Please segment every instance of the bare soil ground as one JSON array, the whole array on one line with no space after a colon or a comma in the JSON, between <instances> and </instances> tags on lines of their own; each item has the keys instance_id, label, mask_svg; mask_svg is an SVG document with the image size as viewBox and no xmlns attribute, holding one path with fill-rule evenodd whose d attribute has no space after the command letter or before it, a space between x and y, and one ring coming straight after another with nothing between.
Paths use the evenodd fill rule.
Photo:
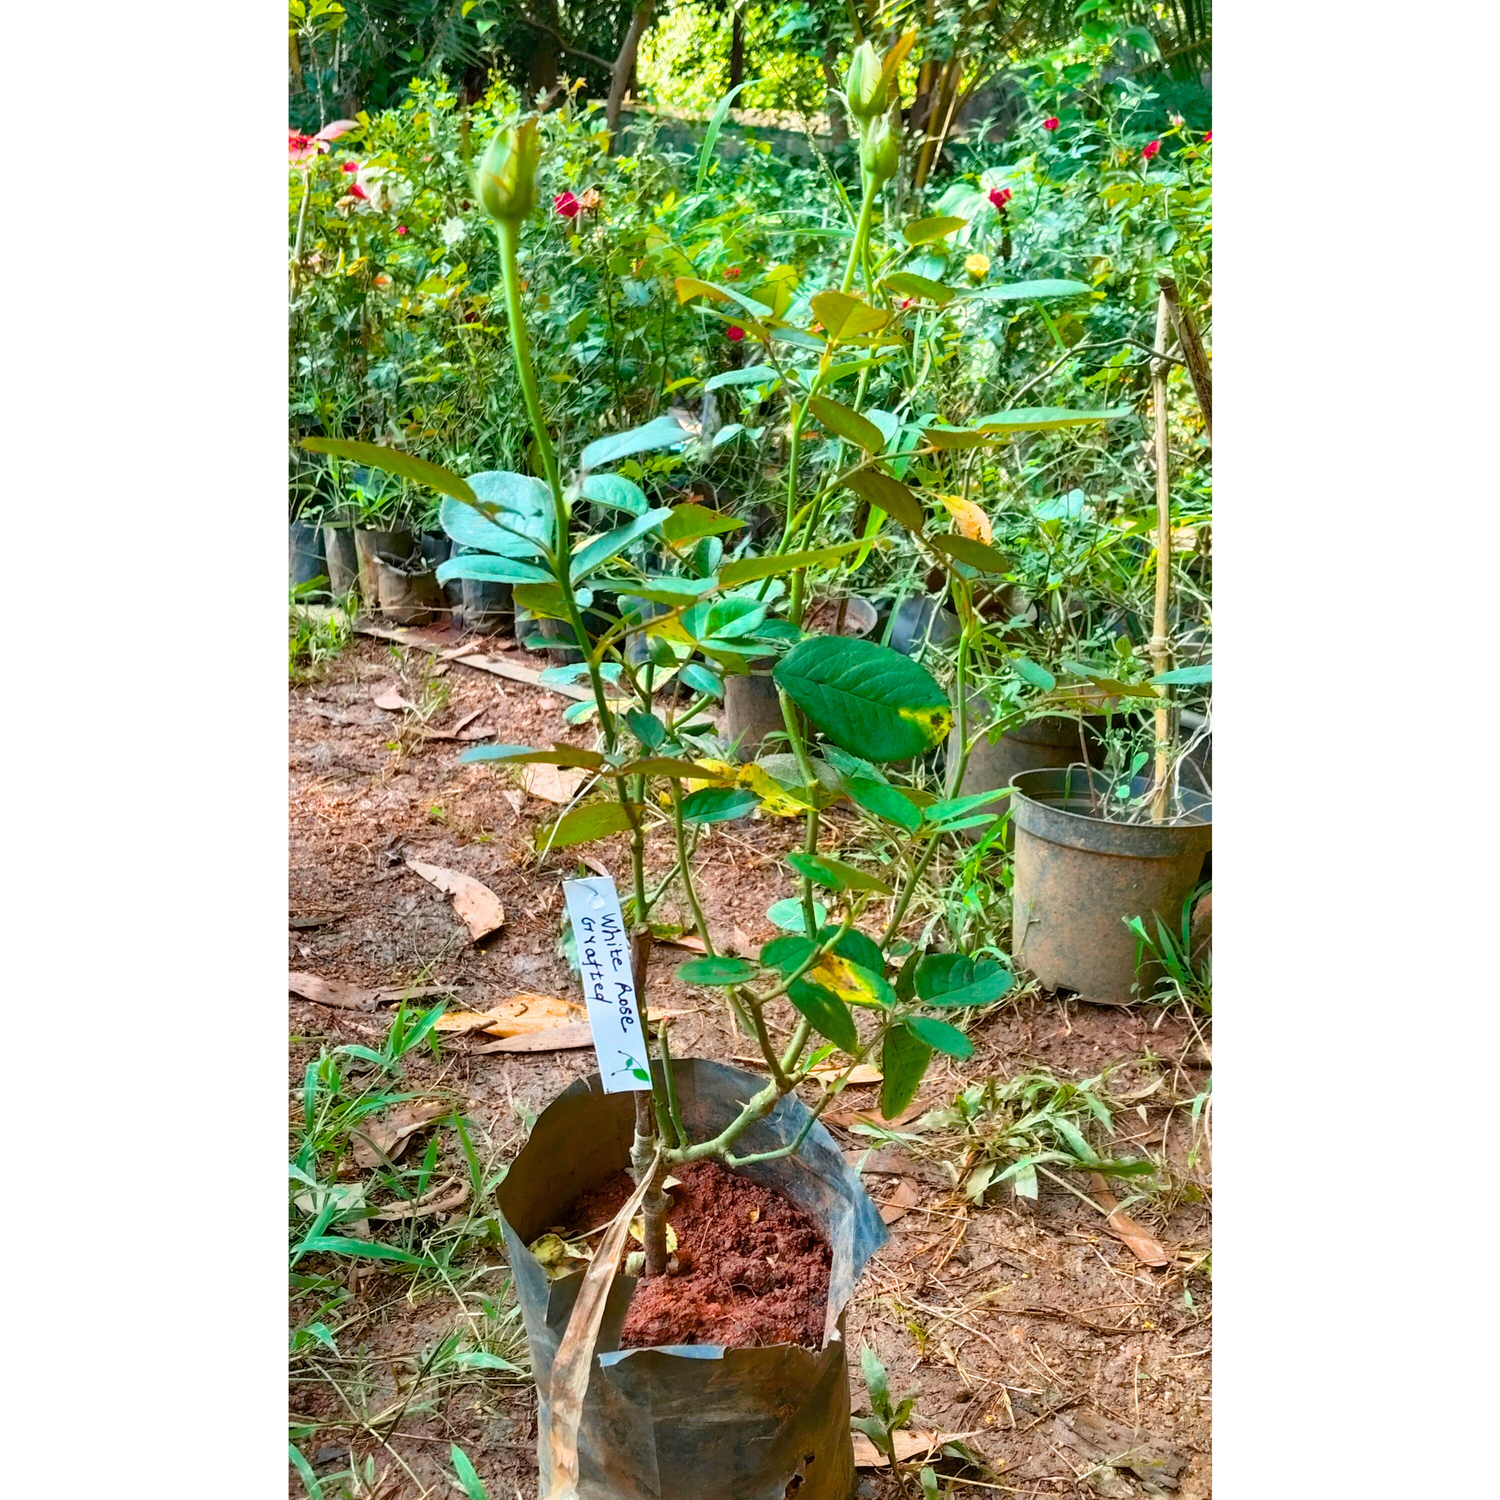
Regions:
<instances>
[{"instance_id":1,"label":"bare soil ground","mask_svg":"<svg viewBox=\"0 0 1500 1500\"><path fill-rule=\"evenodd\" d=\"M989 1467L953 1482L952 1495L1121 1496L1169 1492L1194 1500L1211 1494L1208 1144L1188 1105L1207 1086L1206 1023L1163 1008L1098 1009L1029 989L995 1006L970 1029L975 1053L961 1064L937 1057L919 1099L945 1105L965 1084L1041 1066L1072 1080L1118 1064L1115 1154L1149 1153L1163 1163L1154 1190L1128 1213L1172 1253L1168 1267L1143 1265L1093 1206L1045 1179L1035 1208L1000 1188L976 1205L959 1190L963 1153L918 1139L872 1151L869 1137L833 1127L891 1220L891 1241L871 1262L848 1313L850 1354L868 1340L888 1367L892 1392L917 1391L915 1427L958 1435ZM520 792L517 771L459 766L454 741L421 739L419 715L376 708L373 695L393 685L428 711L427 729L449 727L474 710L501 741L539 745L589 737L562 725L562 698L449 662L433 676L431 658L361 637L318 678L290 691L289 968L371 988L450 983L464 1005L482 1009L522 991L578 999L578 984L559 952L562 879L579 872L576 858L536 856L532 835L561 808ZM303 1262L345 1278L345 1300L324 1317L337 1350L318 1342L292 1359L292 1430L330 1496L452 1496L450 1444L467 1452L493 1500L535 1497L535 1394L523 1378L489 1367L431 1372L432 1351L454 1330L508 1331L510 1353L524 1363L524 1343L503 1317L505 1262L498 1244L470 1252L443 1277L397 1274L324 1255ZM593 1051L475 1055L466 1039L447 1038L439 1054L411 1053L402 1088L442 1092L464 1113L477 1153L498 1169L523 1143L527 1122L570 1082L595 1070ZM765 909L794 888L780 856L792 843L791 825L762 820L707 828L700 846L701 894L711 929L725 940L760 944L775 935ZM716 992L682 987L672 972L687 953L658 948L650 981L650 1006L675 1010L674 1054L750 1062ZM290 1110L300 1118L304 1068L324 1047L383 1045L391 1016L291 1000ZM498 895L507 910L503 932L476 946L447 896L405 866L407 856L475 876ZM440 1155L434 1182L465 1178L460 1144L443 1124L433 1131ZM618 838L584 847L625 885L629 860ZM901 1494L887 1472L861 1469L862 1495ZM327 1293L293 1297L292 1327L315 1319ZM540 669L546 660L491 641L485 652ZM672 863L665 832L651 846L658 876ZM849 1108L876 1108L875 1087L849 1090ZM854 1359L854 1411L869 1411ZM668 903L659 920L687 920Z\"/></svg>"}]
</instances>

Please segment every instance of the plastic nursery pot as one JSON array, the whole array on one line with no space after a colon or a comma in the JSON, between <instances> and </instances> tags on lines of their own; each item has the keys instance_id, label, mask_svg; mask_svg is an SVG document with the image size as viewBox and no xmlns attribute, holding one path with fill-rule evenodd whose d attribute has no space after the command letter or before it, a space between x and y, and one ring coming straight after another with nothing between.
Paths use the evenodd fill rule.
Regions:
<instances>
[{"instance_id":1,"label":"plastic nursery pot","mask_svg":"<svg viewBox=\"0 0 1500 1500\"><path fill-rule=\"evenodd\" d=\"M893 649L908 656L915 655L927 644L942 644L957 637L960 629L958 618L953 612L942 608L930 597L916 594L905 599L896 607L890 625L889 645Z\"/></svg>"},{"instance_id":2,"label":"plastic nursery pot","mask_svg":"<svg viewBox=\"0 0 1500 1500\"><path fill-rule=\"evenodd\" d=\"M1183 790L1181 815L1167 824L1113 822L1098 815L1108 790L1109 780L1091 768L1079 765L1020 772L1012 777L1011 819L1015 832L1014 879L1012 894L1012 956L1050 990L1069 989L1088 1002L1121 1005L1149 995L1163 971L1148 958L1136 972L1136 938L1125 924L1132 917L1143 916L1148 933L1155 930L1154 916L1160 916L1170 931L1179 931L1184 903L1195 886L1211 840L1211 799Z\"/></svg>"},{"instance_id":3,"label":"plastic nursery pot","mask_svg":"<svg viewBox=\"0 0 1500 1500\"><path fill-rule=\"evenodd\" d=\"M849 1500L855 1485L844 1325L845 1307L867 1260L888 1238L875 1206L824 1128L815 1124L798 1154L741 1168L742 1175L783 1194L813 1219L833 1250L822 1348L674 1346L619 1350L619 1340L636 1279L619 1274L612 1285L585 1396L578 1437L579 1500ZM538 1394L538 1449L542 1494L550 1483L548 1386L552 1364L582 1279L582 1272L551 1282L526 1246L550 1228L576 1196L628 1165L634 1125L633 1094L605 1094L596 1075L571 1084L540 1116L497 1192L503 1234L529 1341ZM692 1138L703 1139L721 1130L765 1081L740 1069L689 1058L673 1064L683 1119ZM737 1153L751 1154L790 1144L807 1118L805 1106L791 1095L738 1139Z\"/></svg>"},{"instance_id":4,"label":"plastic nursery pot","mask_svg":"<svg viewBox=\"0 0 1500 1500\"><path fill-rule=\"evenodd\" d=\"M377 596L381 615L397 625L410 625L426 623L432 619L435 611L445 609L445 603L434 573L424 567L409 569L377 556L374 563L377 585Z\"/></svg>"},{"instance_id":5,"label":"plastic nursery pot","mask_svg":"<svg viewBox=\"0 0 1500 1500\"><path fill-rule=\"evenodd\" d=\"M435 570L452 555L453 544L446 534L440 531L424 531L417 538L420 554L428 567ZM462 583L457 580L440 585L445 607L452 616L462 609Z\"/></svg>"},{"instance_id":6,"label":"plastic nursery pot","mask_svg":"<svg viewBox=\"0 0 1500 1500\"><path fill-rule=\"evenodd\" d=\"M378 602L378 580L375 568L376 558L387 558L399 564L412 560L418 553L414 534L408 529L376 530L355 526L354 535L360 592L366 601Z\"/></svg>"},{"instance_id":7,"label":"plastic nursery pot","mask_svg":"<svg viewBox=\"0 0 1500 1500\"><path fill-rule=\"evenodd\" d=\"M445 598L450 587L458 589L463 625L466 630L482 636L490 636L500 633L513 618L512 588L511 584L487 580L464 579L445 587Z\"/></svg>"},{"instance_id":8,"label":"plastic nursery pot","mask_svg":"<svg viewBox=\"0 0 1500 1500\"><path fill-rule=\"evenodd\" d=\"M550 617L533 617L533 623L536 632L549 641L571 641L573 637L571 626ZM569 644L547 644L543 649L554 664L574 664L584 662L584 652Z\"/></svg>"},{"instance_id":9,"label":"plastic nursery pot","mask_svg":"<svg viewBox=\"0 0 1500 1500\"><path fill-rule=\"evenodd\" d=\"M993 745L987 735L982 735L972 748L956 795L970 795L1011 786L1012 777L1027 770L1064 767L1078 761L1102 767L1107 749L1098 736L1108 722L1104 715L1076 717L1052 715L1029 720L1002 734ZM968 701L968 735L972 738L975 726L989 721L989 705L976 695ZM950 732L945 752L950 759L961 753L957 727ZM1014 846L1014 826L1006 828L1004 847L1008 850ZM981 826L963 832L973 842L985 831ZM992 810L1004 811L1004 803L997 803Z\"/></svg>"},{"instance_id":10,"label":"plastic nursery pot","mask_svg":"<svg viewBox=\"0 0 1500 1500\"><path fill-rule=\"evenodd\" d=\"M294 589L328 575L320 529L316 522L294 520L289 523L289 582Z\"/></svg>"},{"instance_id":11,"label":"plastic nursery pot","mask_svg":"<svg viewBox=\"0 0 1500 1500\"><path fill-rule=\"evenodd\" d=\"M753 668L766 668L747 675L725 676L724 681L724 737L736 747L736 754L743 763L752 760L760 753L766 734L784 731L784 721L775 682L769 674L770 660L751 663Z\"/></svg>"},{"instance_id":12,"label":"plastic nursery pot","mask_svg":"<svg viewBox=\"0 0 1500 1500\"><path fill-rule=\"evenodd\" d=\"M347 596L358 584L358 560L352 527L345 524L325 523L321 528L321 535L327 567L330 591L336 597Z\"/></svg>"}]
</instances>

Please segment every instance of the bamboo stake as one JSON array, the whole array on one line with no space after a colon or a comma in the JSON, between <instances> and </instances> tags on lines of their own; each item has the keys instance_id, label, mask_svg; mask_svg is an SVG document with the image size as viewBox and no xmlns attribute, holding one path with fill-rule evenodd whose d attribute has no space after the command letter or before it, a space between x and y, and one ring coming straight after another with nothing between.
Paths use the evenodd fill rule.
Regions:
<instances>
[{"instance_id":1,"label":"bamboo stake","mask_svg":"<svg viewBox=\"0 0 1500 1500\"><path fill-rule=\"evenodd\" d=\"M1159 281L1162 294L1167 300L1174 332L1182 348L1182 352L1209 435L1212 442L1212 403L1211 376L1209 362L1191 312L1181 304L1175 279L1163 276Z\"/></svg>"},{"instance_id":2,"label":"bamboo stake","mask_svg":"<svg viewBox=\"0 0 1500 1500\"><path fill-rule=\"evenodd\" d=\"M1158 357L1152 361L1152 388L1154 411L1157 517L1157 544L1153 633L1149 646L1154 676L1169 670L1168 612L1170 597L1172 545L1170 506L1166 359ZM1155 717L1155 766L1151 814L1153 823L1162 824L1168 815L1170 790L1171 708L1169 692L1158 700ZM1172 322L1170 298L1164 287L1159 294L1154 346L1157 357L1166 354Z\"/></svg>"}]
</instances>

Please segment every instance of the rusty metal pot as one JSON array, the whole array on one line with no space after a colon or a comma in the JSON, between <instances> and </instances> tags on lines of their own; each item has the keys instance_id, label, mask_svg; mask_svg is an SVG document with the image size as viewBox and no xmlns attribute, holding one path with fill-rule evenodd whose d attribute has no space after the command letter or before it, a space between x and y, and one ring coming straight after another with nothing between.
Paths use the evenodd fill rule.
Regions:
<instances>
[{"instance_id":1,"label":"rusty metal pot","mask_svg":"<svg viewBox=\"0 0 1500 1500\"><path fill-rule=\"evenodd\" d=\"M1149 958L1136 973L1136 940L1125 922L1140 915L1151 932L1159 915L1171 931L1180 928L1184 903L1194 888L1211 841L1211 798L1183 790L1183 809L1175 821L1161 825L1115 821L1099 816L1109 782L1094 769L1081 765L1021 772L1012 777L1011 819L1015 832L1012 955L1050 990L1067 989L1094 1003L1125 1004L1150 994L1162 973Z\"/></svg>"}]
</instances>

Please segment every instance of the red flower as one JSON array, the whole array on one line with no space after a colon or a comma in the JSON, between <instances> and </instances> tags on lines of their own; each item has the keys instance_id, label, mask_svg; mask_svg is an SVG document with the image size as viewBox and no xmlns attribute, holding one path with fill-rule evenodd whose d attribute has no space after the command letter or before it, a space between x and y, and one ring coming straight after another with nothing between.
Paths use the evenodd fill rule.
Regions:
<instances>
[{"instance_id":1,"label":"red flower","mask_svg":"<svg viewBox=\"0 0 1500 1500\"><path fill-rule=\"evenodd\" d=\"M1008 202L1013 195L1010 188L991 190L988 196L991 203L998 211L1004 211Z\"/></svg>"},{"instance_id":2,"label":"red flower","mask_svg":"<svg viewBox=\"0 0 1500 1500\"><path fill-rule=\"evenodd\" d=\"M740 267L727 267L723 273L726 280L739 279L742 273Z\"/></svg>"},{"instance_id":3,"label":"red flower","mask_svg":"<svg viewBox=\"0 0 1500 1500\"><path fill-rule=\"evenodd\" d=\"M363 200L368 200L368 195L364 189L356 182L349 186L349 193L354 197Z\"/></svg>"},{"instance_id":4,"label":"red flower","mask_svg":"<svg viewBox=\"0 0 1500 1500\"><path fill-rule=\"evenodd\" d=\"M406 236L409 232L408 227L404 225L398 225L395 231L398 236Z\"/></svg>"},{"instance_id":5,"label":"red flower","mask_svg":"<svg viewBox=\"0 0 1500 1500\"><path fill-rule=\"evenodd\" d=\"M1042 128L1050 132L1056 131L1060 127L1060 122L1059 118L1054 116L1048 118L1042 122Z\"/></svg>"},{"instance_id":6,"label":"red flower","mask_svg":"<svg viewBox=\"0 0 1500 1500\"><path fill-rule=\"evenodd\" d=\"M358 169L358 164L353 161L347 161L342 164L341 171L350 174L357 173Z\"/></svg>"},{"instance_id":7,"label":"red flower","mask_svg":"<svg viewBox=\"0 0 1500 1500\"><path fill-rule=\"evenodd\" d=\"M356 128L358 122L350 120L338 120L326 126L314 135L309 136L288 130L288 152L290 161L305 161L329 150L328 143L349 130Z\"/></svg>"},{"instance_id":8,"label":"red flower","mask_svg":"<svg viewBox=\"0 0 1500 1500\"><path fill-rule=\"evenodd\" d=\"M733 342L737 343L743 340L745 336L744 330L737 326L731 325L726 331L726 336Z\"/></svg>"},{"instance_id":9,"label":"red flower","mask_svg":"<svg viewBox=\"0 0 1500 1500\"><path fill-rule=\"evenodd\" d=\"M907 298L901 301L899 305L902 310L904 310L912 306L913 299Z\"/></svg>"},{"instance_id":10,"label":"red flower","mask_svg":"<svg viewBox=\"0 0 1500 1500\"><path fill-rule=\"evenodd\" d=\"M1203 139L1204 143L1212 143L1212 132L1208 131L1204 135Z\"/></svg>"},{"instance_id":11,"label":"red flower","mask_svg":"<svg viewBox=\"0 0 1500 1500\"><path fill-rule=\"evenodd\" d=\"M1141 153L1144 160L1148 161L1155 157L1160 151L1161 143L1159 139L1148 142L1143 148Z\"/></svg>"},{"instance_id":12,"label":"red flower","mask_svg":"<svg viewBox=\"0 0 1500 1500\"><path fill-rule=\"evenodd\" d=\"M312 136L296 133L288 130L288 147L289 159L300 159L312 144Z\"/></svg>"},{"instance_id":13,"label":"red flower","mask_svg":"<svg viewBox=\"0 0 1500 1500\"><path fill-rule=\"evenodd\" d=\"M577 217L581 209L581 205L571 191L567 191L554 197L554 208L557 213L571 220Z\"/></svg>"}]
</instances>

